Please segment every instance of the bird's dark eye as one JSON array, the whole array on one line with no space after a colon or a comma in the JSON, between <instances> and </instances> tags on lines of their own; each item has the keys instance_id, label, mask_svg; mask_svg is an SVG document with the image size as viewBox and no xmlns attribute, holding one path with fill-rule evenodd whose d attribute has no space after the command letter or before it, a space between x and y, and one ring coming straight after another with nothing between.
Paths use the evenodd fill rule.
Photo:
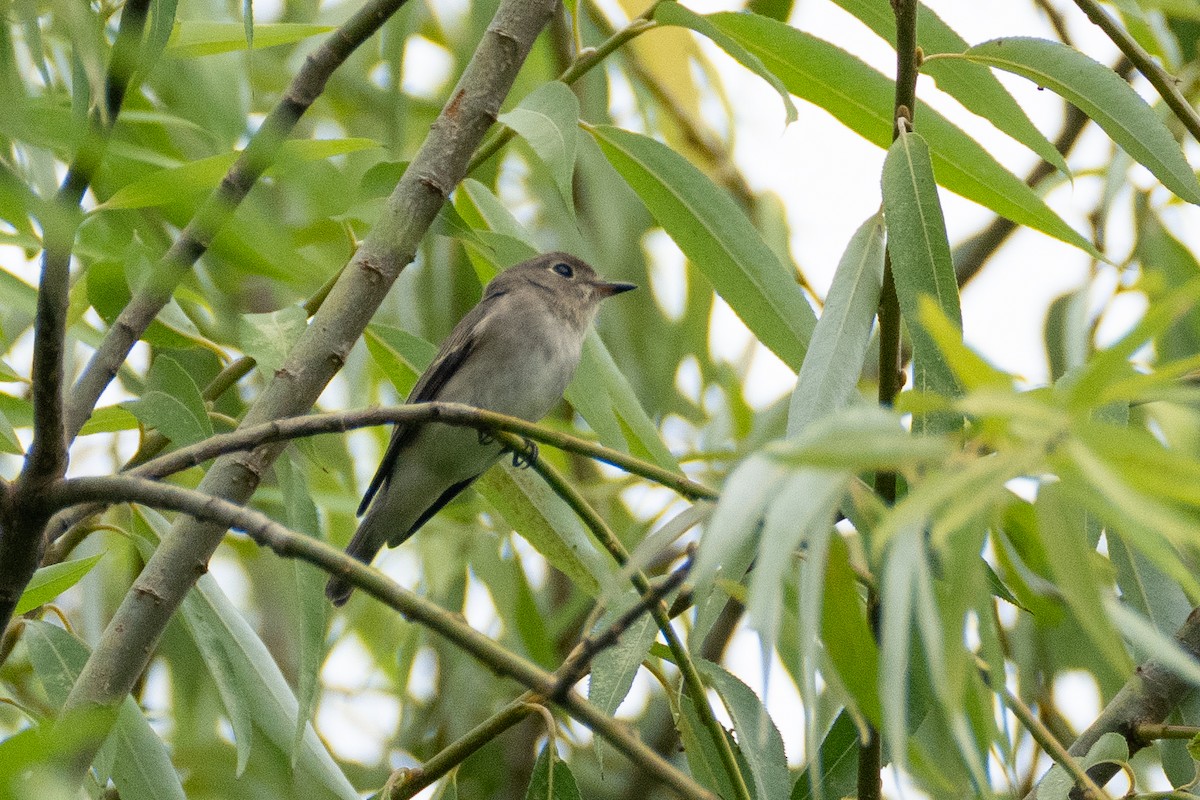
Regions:
<instances>
[{"instance_id":1,"label":"bird's dark eye","mask_svg":"<svg viewBox=\"0 0 1200 800\"><path fill-rule=\"evenodd\" d=\"M574 275L574 270L570 265L564 262L558 262L553 265L552 270L559 275L570 280Z\"/></svg>"}]
</instances>

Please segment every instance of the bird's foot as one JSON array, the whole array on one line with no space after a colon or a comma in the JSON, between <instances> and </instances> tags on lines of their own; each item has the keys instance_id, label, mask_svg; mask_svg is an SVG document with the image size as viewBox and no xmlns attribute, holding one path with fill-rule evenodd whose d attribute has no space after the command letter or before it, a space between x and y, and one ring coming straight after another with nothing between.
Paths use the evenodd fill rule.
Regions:
<instances>
[{"instance_id":1,"label":"bird's foot","mask_svg":"<svg viewBox=\"0 0 1200 800\"><path fill-rule=\"evenodd\" d=\"M513 467L523 469L532 466L537 460L539 451L537 443L528 438L523 438L523 446L519 449L512 450L512 461Z\"/></svg>"},{"instance_id":2,"label":"bird's foot","mask_svg":"<svg viewBox=\"0 0 1200 800\"><path fill-rule=\"evenodd\" d=\"M494 437L487 431L483 430L478 430L478 441L481 446L486 446L494 443L495 441Z\"/></svg>"}]
</instances>

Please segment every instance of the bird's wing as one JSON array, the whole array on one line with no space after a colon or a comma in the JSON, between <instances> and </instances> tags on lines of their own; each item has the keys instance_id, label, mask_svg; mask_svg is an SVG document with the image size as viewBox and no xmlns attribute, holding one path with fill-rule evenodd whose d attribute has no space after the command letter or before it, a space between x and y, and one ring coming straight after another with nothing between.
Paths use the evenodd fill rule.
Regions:
<instances>
[{"instance_id":1,"label":"bird's wing","mask_svg":"<svg viewBox=\"0 0 1200 800\"><path fill-rule=\"evenodd\" d=\"M437 399L440 392L475 348L482 330L482 324L493 301L503 293L495 293L487 296L466 315L442 344L434 359L418 380L408 398L407 403L429 402ZM379 490L387 484L401 450L419 428L418 424L400 423L395 426L388 447L374 476L365 492L357 512L358 517L364 513Z\"/></svg>"}]
</instances>

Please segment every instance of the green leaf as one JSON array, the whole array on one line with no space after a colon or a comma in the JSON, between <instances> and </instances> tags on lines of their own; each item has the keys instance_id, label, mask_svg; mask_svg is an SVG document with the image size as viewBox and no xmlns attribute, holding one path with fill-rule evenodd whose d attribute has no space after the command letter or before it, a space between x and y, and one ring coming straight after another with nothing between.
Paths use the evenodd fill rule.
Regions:
<instances>
[{"instance_id":1,"label":"green leaf","mask_svg":"<svg viewBox=\"0 0 1200 800\"><path fill-rule=\"evenodd\" d=\"M171 55L182 58L203 56L242 50L247 47L247 36L244 24L237 22L218 22L194 20L175 23L166 48ZM292 23L258 24L254 29L253 48L258 49L293 43L334 30L333 26Z\"/></svg>"},{"instance_id":2,"label":"green leaf","mask_svg":"<svg viewBox=\"0 0 1200 800\"><path fill-rule=\"evenodd\" d=\"M291 754L299 707L296 698L265 645L240 612L223 593L212 575L204 574L187 595L182 606L182 619L216 685L234 733L239 765L244 766L250 758L253 732L263 735L284 754ZM305 733L300 753L296 757L296 785L305 787L310 796L355 800L359 797L310 726ZM152 542L169 532L170 524L156 512L137 505L134 519L139 535L133 539L145 559L152 554Z\"/></svg>"},{"instance_id":3,"label":"green leaf","mask_svg":"<svg viewBox=\"0 0 1200 800\"><path fill-rule=\"evenodd\" d=\"M741 65L769 83L779 94L784 105L788 125L797 120L798 114L787 89L778 78L764 66L763 62L734 39L717 27L706 17L698 14L677 2L658 3L654 9L654 19L661 24L678 26L688 28L708 38Z\"/></svg>"},{"instance_id":4,"label":"green leaf","mask_svg":"<svg viewBox=\"0 0 1200 800\"><path fill-rule=\"evenodd\" d=\"M850 552L845 540L839 535L832 535L830 539L821 603L821 640L846 689L854 699L861 713L877 726L881 723L882 713L878 684L879 668L879 650L867 619L865 604L859 595L858 585L850 561Z\"/></svg>"},{"instance_id":5,"label":"green leaf","mask_svg":"<svg viewBox=\"0 0 1200 800\"><path fill-rule=\"evenodd\" d=\"M199 195L215 188L240 156L241 152L230 152L195 160L178 166L158 170L122 187L104 202L96 206L94 211L143 208L174 203L191 196ZM276 166L267 170L268 174L284 173L288 164L315 161L377 147L379 143L369 138L346 138L342 139L288 140L282 145L276 160Z\"/></svg>"},{"instance_id":6,"label":"green leaf","mask_svg":"<svg viewBox=\"0 0 1200 800\"><path fill-rule=\"evenodd\" d=\"M1040 488L1036 502L1038 536L1046 552L1049 564L1059 590L1099 655L1119 674L1129 673L1133 666L1107 618L1095 612L1105 604L1100 587L1102 583L1092 566L1096 556L1086 537L1084 510L1070 500L1059 484L1047 484Z\"/></svg>"},{"instance_id":7,"label":"green leaf","mask_svg":"<svg viewBox=\"0 0 1200 800\"><path fill-rule=\"evenodd\" d=\"M161 798L165 800L184 800L185 795L166 748L149 724L132 697L126 696L121 703L110 734L96 756L94 765L102 776L110 775L121 796L132 798ZM28 647L30 662L56 708L62 706L89 656L88 647L69 633L46 622L27 621L23 638Z\"/></svg>"},{"instance_id":8,"label":"green leaf","mask_svg":"<svg viewBox=\"0 0 1200 800\"><path fill-rule=\"evenodd\" d=\"M549 81L528 94L513 110L498 116L498 121L513 130L526 140L549 171L568 210L574 209L573 186L580 110L578 100L570 88L558 81Z\"/></svg>"},{"instance_id":9,"label":"green leaf","mask_svg":"<svg viewBox=\"0 0 1200 800\"><path fill-rule=\"evenodd\" d=\"M241 315L238 326L238 340L243 351L255 359L258 370L268 379L273 378L275 371L282 367L289 351L307 329L307 312L301 306L289 306L274 312Z\"/></svg>"},{"instance_id":10,"label":"green leaf","mask_svg":"<svg viewBox=\"0 0 1200 800\"><path fill-rule=\"evenodd\" d=\"M919 4L917 11L917 41L926 58L921 69L933 78L939 89L954 97L967 109L987 119L999 129L1030 149L1065 175L1071 174L1064 158L1035 126L1018 103L990 71L980 65L958 60L928 58L941 53L961 54L970 45L925 4ZM844 9L855 16L891 45L895 47L895 14L887 3L876 0L834 0Z\"/></svg>"},{"instance_id":11,"label":"green leaf","mask_svg":"<svg viewBox=\"0 0 1200 800\"><path fill-rule=\"evenodd\" d=\"M697 663L697 668L717 692L730 715L737 735L739 751L749 765L756 798L782 798L788 795L790 780L782 737L762 702L745 683L714 663L702 660Z\"/></svg>"},{"instance_id":12,"label":"green leaf","mask_svg":"<svg viewBox=\"0 0 1200 800\"><path fill-rule=\"evenodd\" d=\"M1174 637L1157 629L1154 625L1138 613L1114 598L1105 598L1104 607L1113 624L1141 653L1145 653L1148 658L1193 686L1200 686L1200 668L1193 655L1183 649Z\"/></svg>"},{"instance_id":13,"label":"green leaf","mask_svg":"<svg viewBox=\"0 0 1200 800\"><path fill-rule=\"evenodd\" d=\"M113 405L100 407L95 410L79 432L81 436L97 433L111 433L126 430L136 430L138 426L138 418L120 405Z\"/></svg>"},{"instance_id":14,"label":"green leaf","mask_svg":"<svg viewBox=\"0 0 1200 800\"><path fill-rule=\"evenodd\" d=\"M122 407L138 418L147 427L156 429L177 445L181 446L198 442L212 435L213 430L204 401L192 376L174 359L161 354L155 358L149 372L146 389L140 398L122 404Z\"/></svg>"},{"instance_id":15,"label":"green leaf","mask_svg":"<svg viewBox=\"0 0 1200 800\"><path fill-rule=\"evenodd\" d=\"M297 698L299 711L292 744L292 768L302 748L304 735L316 709L320 686L320 671L325 655L325 639L329 606L325 601L323 587L328 576L323 570L298 559L291 559L298 607L295 614L298 624L295 638L300 654L297 682ZM317 539L321 539L318 513L303 472L290 453L286 452L274 464L283 497L287 526L293 530Z\"/></svg>"},{"instance_id":16,"label":"green leaf","mask_svg":"<svg viewBox=\"0 0 1200 800\"><path fill-rule=\"evenodd\" d=\"M0 453L6 453L14 455L23 455L24 451L13 427L6 416L0 411Z\"/></svg>"},{"instance_id":17,"label":"green leaf","mask_svg":"<svg viewBox=\"0 0 1200 800\"><path fill-rule=\"evenodd\" d=\"M1169 189L1187 202L1200 205L1200 185L1174 137L1148 104L1113 70L1070 47L1058 42L1036 38L1012 37L988 41L967 50L963 58L1020 75L1058 94L1077 107L1098 124L1129 155L1148 169Z\"/></svg>"},{"instance_id":18,"label":"green leaf","mask_svg":"<svg viewBox=\"0 0 1200 800\"><path fill-rule=\"evenodd\" d=\"M902 132L890 149L883 168L883 201L893 273L901 312L913 341L913 383L916 390L951 397L960 393L958 382L940 350L920 323L920 296L932 297L947 318L960 329L962 324L956 280L928 148L921 135ZM914 429L928 427L914 418Z\"/></svg>"},{"instance_id":19,"label":"green leaf","mask_svg":"<svg viewBox=\"0 0 1200 800\"><path fill-rule=\"evenodd\" d=\"M799 775L792 789L790 800L812 800L819 798L830 800L853 795L856 786L859 745L858 730L848 712L842 710L820 744L819 755L819 764L810 761ZM815 787L813 783L814 773L818 777Z\"/></svg>"},{"instance_id":20,"label":"green leaf","mask_svg":"<svg viewBox=\"0 0 1200 800\"><path fill-rule=\"evenodd\" d=\"M509 526L515 530L557 569L564 573L581 590L593 597L600 593L601 579L608 573L605 561L596 550L582 524L562 499L556 494L537 475L530 475L528 470L516 469L507 464L501 464L501 468L488 470L473 486L501 515Z\"/></svg>"},{"instance_id":21,"label":"green leaf","mask_svg":"<svg viewBox=\"0 0 1200 800\"><path fill-rule=\"evenodd\" d=\"M554 752L553 743L543 748L535 764L524 800L581 800L581 795L576 782L566 763L559 760Z\"/></svg>"},{"instance_id":22,"label":"green leaf","mask_svg":"<svg viewBox=\"0 0 1200 800\"><path fill-rule=\"evenodd\" d=\"M81 580L105 554L101 553L92 556L51 565L38 569L28 583L13 612L14 616L20 615L51 601Z\"/></svg>"},{"instance_id":23,"label":"green leaf","mask_svg":"<svg viewBox=\"0 0 1200 800\"><path fill-rule=\"evenodd\" d=\"M139 59L138 72L143 76L149 73L167 47L174 30L178 0L152 0L150 8L150 20L147 26L148 33Z\"/></svg>"},{"instance_id":24,"label":"green leaf","mask_svg":"<svg viewBox=\"0 0 1200 800\"><path fill-rule=\"evenodd\" d=\"M748 14L720 13L709 18L766 63L792 93L824 109L856 133L880 147L888 148L892 143L894 82L842 49L785 24ZM1021 225L1025 225L1073 245L1098 258L1103 257L1094 246L1064 222L1026 183L999 164L981 145L930 107L920 108L917 126L929 143L938 183L951 191L980 204Z\"/></svg>"},{"instance_id":25,"label":"green leaf","mask_svg":"<svg viewBox=\"0 0 1200 800\"><path fill-rule=\"evenodd\" d=\"M19 374L10 366L6 363L0 360L0 383L11 382L29 383L29 380Z\"/></svg>"},{"instance_id":26,"label":"green leaf","mask_svg":"<svg viewBox=\"0 0 1200 800\"><path fill-rule=\"evenodd\" d=\"M884 228L882 216L877 213L861 225L853 236L838 266L821 315L817 322L790 401L788 420L788 436L795 436L817 420L839 409L849 401L857 385L868 346L881 291L884 257Z\"/></svg>"},{"instance_id":27,"label":"green leaf","mask_svg":"<svg viewBox=\"0 0 1200 800\"><path fill-rule=\"evenodd\" d=\"M799 369L817 319L790 269L781 263L734 201L678 153L650 138L609 126L588 127L608 160L639 195L649 211L755 335L793 369Z\"/></svg>"}]
</instances>

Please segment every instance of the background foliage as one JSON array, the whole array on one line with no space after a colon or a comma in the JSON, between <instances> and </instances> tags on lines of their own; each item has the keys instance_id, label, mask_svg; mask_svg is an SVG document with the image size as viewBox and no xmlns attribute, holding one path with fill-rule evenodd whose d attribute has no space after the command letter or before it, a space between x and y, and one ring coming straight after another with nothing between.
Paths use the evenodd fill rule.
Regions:
<instances>
[{"instance_id":1,"label":"background foliage","mask_svg":"<svg viewBox=\"0 0 1200 800\"><path fill-rule=\"evenodd\" d=\"M1200 11L1187 2L1037 3L1052 20L1105 14L1130 57L1150 55L1173 75L1149 104L1129 87L1130 62L1104 65L1060 40L1023 38L967 43L929 9L913 7L924 75L1045 163L1017 176L949 119L918 103L893 144L896 79L788 21L792 2L752 0L747 10L702 15L677 3L600 5L580 0L555 11L504 102L497 126L317 405L321 411L397 403L495 271L543 250L571 250L612 278L647 287L606 306L575 381L545 427L582 436L721 491L716 504L545 445L541 450L652 577L690 564L687 589L669 596L707 696L681 689L680 653L657 641L650 617L627 618L582 687L609 714L641 677L623 717L652 748L720 797L837 797L878 791L857 778L860 740L883 739L883 759L930 797L1027 793L1064 798L1080 768L1127 766L1132 792L1192 785L1196 767L1183 742L1197 732L1200 636L1188 613L1198 602L1200 264L1179 224L1200 188L1184 154L1196 153ZM659 797L670 791L565 715L547 716L491 663L359 592L341 614L329 613L319 571L232 534L169 623L83 785L90 796L112 785L122 797L347 796L385 786L391 770L441 758L437 797ZM276 11L204 0L153 0L129 92L115 121L102 110L121 5L7 0L0 46L0 354L0 448L5 479L22 472L39 404L29 382L39 293L36 264L69 217L73 239L63 368L73 382L134 295L161 280L183 229L195 218L316 47L358 7L289 0ZM398 215L389 198L493 18L494 2L408 4L340 66L195 266L185 271L72 445L72 474L110 474L234 428L273 379L362 241ZM637 601L623 573L567 503L535 473L503 466L493 470L382 565L406 587L469 620L509 652L554 671L589 631L602 630ZM77 678L138 573L172 525L166 512L125 504L85 517L48 549L0 645L0 796L77 792L64 759L103 722L52 727ZM790 121L804 100L887 152L880 208L849 241L828 293L818 298L793 254L783 201L752 189L731 158L734 104L698 38L707 39L776 90ZM1042 334L1052 383L1035 387L992 366L963 344L958 287L984 270L1018 227L1070 244L1093 259L1086 281L1052 303ZM292 530L342 547L355 528L354 508L389 431L381 427L295 440L271 465L250 505ZM754 346L734 360L714 355L730 328L725 306L798 378L794 392L762 408L746 400ZM1038 131L992 70L1023 76L1069 101L1057 143ZM762 674L742 678L803 699L804 716L764 715L761 697L726 669L729 644L761 648ZM879 406L879 332L903 320L909 374L894 408ZM69 165L114 121L78 217L50 204ZM1060 676L1094 678L1105 711L1082 738L1061 711ZM1042 198L1071 179L1102 186L1087 229L1067 223ZM949 243L940 198L950 191L996 216L976 237ZM898 41L888 0L837 0L886 42ZM1130 295L1146 300L1141 322L1100 348L1097 325ZM1071 175L1074 143L1097 128L1113 154L1103 169ZM704 724L709 702L730 730L734 770ZM516 726L483 734L473 755L452 746L495 718ZM208 463L170 476L177 486L197 488ZM897 476L898 500L877 491L876 474ZM1110 246L1109 229L1133 230L1131 247ZM673 245L687 258L685 272L670 272Z\"/></svg>"}]
</instances>

